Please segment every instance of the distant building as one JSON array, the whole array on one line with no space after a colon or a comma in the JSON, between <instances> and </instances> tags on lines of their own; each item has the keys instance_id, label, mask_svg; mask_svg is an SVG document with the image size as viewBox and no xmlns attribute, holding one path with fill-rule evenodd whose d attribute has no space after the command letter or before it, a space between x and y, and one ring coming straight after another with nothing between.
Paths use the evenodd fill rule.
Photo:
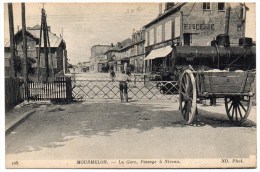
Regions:
<instances>
[{"instance_id":1,"label":"distant building","mask_svg":"<svg viewBox=\"0 0 260 172\"><path fill-rule=\"evenodd\" d=\"M231 44L238 44L238 38L245 36L245 25L246 9L245 5L241 3L213 2L195 2L193 3L165 3L165 9L163 13L162 8L162 4L159 5L159 16L144 26L146 31L145 44L145 50L146 54L145 63L145 68L147 73L154 72L169 71L172 69L171 48L172 44L184 46L196 45L205 46L210 46L211 41L219 34L229 34Z\"/></svg>"},{"instance_id":2,"label":"distant building","mask_svg":"<svg viewBox=\"0 0 260 172\"><path fill-rule=\"evenodd\" d=\"M73 65L72 69L71 67L70 69L70 73L76 73L89 72L90 68L90 61L86 61L88 62L80 62L76 65Z\"/></svg>"},{"instance_id":3,"label":"distant building","mask_svg":"<svg viewBox=\"0 0 260 172\"><path fill-rule=\"evenodd\" d=\"M145 31L143 28L142 30L135 32L132 35L132 42L130 58L130 63L133 67L134 65L134 72L138 73L142 73L143 71L143 61L145 57L145 51L144 47L145 41Z\"/></svg>"},{"instance_id":4,"label":"distant building","mask_svg":"<svg viewBox=\"0 0 260 172\"><path fill-rule=\"evenodd\" d=\"M106 53L105 51L106 58L108 61L108 69L109 71L113 70L116 71L116 66L117 62L116 61L116 57L120 56L118 55L119 53L119 48L120 48L117 43L115 47L112 43L111 45L111 49L109 49Z\"/></svg>"},{"instance_id":5,"label":"distant building","mask_svg":"<svg viewBox=\"0 0 260 172\"><path fill-rule=\"evenodd\" d=\"M126 70L126 67L129 66L130 62L131 52L132 43L132 39L130 38L128 38L126 39L121 42L119 42L117 43L119 48L118 53L116 57L116 65L117 71L121 72L122 70Z\"/></svg>"},{"instance_id":6,"label":"distant building","mask_svg":"<svg viewBox=\"0 0 260 172\"><path fill-rule=\"evenodd\" d=\"M123 70L127 70L125 69L126 67L128 71L130 65L134 66L134 71L132 72L137 72L142 73L143 65L143 60L145 56L144 49L144 45L145 39L144 41L145 36L145 32L144 30L140 30L140 31L135 32L132 34L132 38L133 39L129 38L126 39L121 42L119 42L105 53L107 57L108 62L109 70L112 70L121 72Z\"/></svg>"},{"instance_id":7,"label":"distant building","mask_svg":"<svg viewBox=\"0 0 260 172\"><path fill-rule=\"evenodd\" d=\"M108 59L107 61L107 57L105 53L110 49L112 48L111 45L94 45L91 49L90 66L90 70L97 72L101 72L102 70L102 66L107 65Z\"/></svg>"},{"instance_id":8,"label":"distant building","mask_svg":"<svg viewBox=\"0 0 260 172\"><path fill-rule=\"evenodd\" d=\"M56 35L57 34L52 33L49 25L48 30L51 53L50 52L48 58L50 73L52 69L54 70L54 74L60 73L64 73L67 69L67 55L66 44L64 40ZM40 37L40 27L41 26L37 25L33 27L27 27L26 34L27 32L27 57L34 60L36 62L31 66L34 68L35 74L28 77L34 78L36 74L38 57L37 56L39 47ZM14 35L16 51L16 56L20 57L22 60L23 56L23 45L22 30L20 30ZM10 76L10 42L9 40L5 42L5 76ZM45 62L43 37L42 40L40 52L40 62L39 69L40 75L44 76L45 74Z\"/></svg>"}]
</instances>

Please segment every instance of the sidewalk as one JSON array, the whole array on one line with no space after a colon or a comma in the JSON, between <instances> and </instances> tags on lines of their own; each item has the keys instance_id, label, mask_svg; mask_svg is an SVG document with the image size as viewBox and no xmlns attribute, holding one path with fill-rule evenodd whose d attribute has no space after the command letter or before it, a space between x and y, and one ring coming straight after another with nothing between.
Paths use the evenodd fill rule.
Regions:
<instances>
[{"instance_id":1,"label":"sidewalk","mask_svg":"<svg viewBox=\"0 0 260 172\"><path fill-rule=\"evenodd\" d=\"M47 105L51 103L47 102L23 102L12 109L5 113L5 134L7 134L13 129L20 124L26 119L36 112L36 110L38 110Z\"/></svg>"}]
</instances>

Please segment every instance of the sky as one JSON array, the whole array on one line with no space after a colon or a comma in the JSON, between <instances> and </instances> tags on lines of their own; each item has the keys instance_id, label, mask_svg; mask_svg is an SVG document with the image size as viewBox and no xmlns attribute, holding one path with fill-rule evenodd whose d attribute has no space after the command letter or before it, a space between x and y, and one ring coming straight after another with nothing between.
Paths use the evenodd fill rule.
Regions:
<instances>
[{"instance_id":1,"label":"sky","mask_svg":"<svg viewBox=\"0 0 260 172\"><path fill-rule=\"evenodd\" d=\"M31 27L37 24L41 24L40 17L41 19L41 9L44 5L47 15L47 22L50 27L51 25L51 32L58 35L62 34L63 29L63 37L66 43L67 47L69 63L74 64L87 61L91 55L90 50L93 45L101 44L106 45L115 44L131 37L134 30L140 30L143 26L151 21L158 16L159 8L159 3L114 3L116 2L110 3L56 3L49 2L47 3L26 3L26 25ZM21 3L13 3L15 33L20 27L21 30ZM255 17L255 12L254 3L248 4L249 10L247 13L247 22L246 26L255 25L256 20ZM7 4L4 4L4 35L5 39L9 39L9 34L8 11ZM255 30L251 27L246 27L246 36L255 38Z\"/></svg>"},{"instance_id":2,"label":"sky","mask_svg":"<svg viewBox=\"0 0 260 172\"><path fill-rule=\"evenodd\" d=\"M90 50L93 45L101 44L108 45L115 44L126 39L131 37L134 30L139 30L146 24L158 16L159 7L157 3L51 3L26 3L26 26L33 26L37 24L41 25L41 9L44 5L47 15L47 22L50 27L52 32L58 35L62 34L62 28L63 30L63 37L66 43L68 54L69 63L74 64L86 61L91 55ZM14 22L15 32L17 31L18 27L21 29L21 3L13 3ZM5 39L9 39L8 7L6 3L4 6L4 23L5 29L4 33Z\"/></svg>"}]
</instances>

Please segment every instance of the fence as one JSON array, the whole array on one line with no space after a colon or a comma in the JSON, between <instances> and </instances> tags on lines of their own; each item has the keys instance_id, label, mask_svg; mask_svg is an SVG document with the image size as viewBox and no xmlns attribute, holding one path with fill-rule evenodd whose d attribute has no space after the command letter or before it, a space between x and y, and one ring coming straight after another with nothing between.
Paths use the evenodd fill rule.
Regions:
<instances>
[{"instance_id":1,"label":"fence","mask_svg":"<svg viewBox=\"0 0 260 172\"><path fill-rule=\"evenodd\" d=\"M30 100L39 101L49 100L55 102L69 102L73 100L72 93L72 89L71 78L63 77L59 77L54 79L47 82L29 82L27 85L27 90L24 83L21 79L17 78L5 78L5 106L6 110L8 110L12 108L18 104L26 100Z\"/></svg>"},{"instance_id":2,"label":"fence","mask_svg":"<svg viewBox=\"0 0 260 172\"><path fill-rule=\"evenodd\" d=\"M73 83L72 91L72 95L74 99L78 100L91 99L120 99L119 83L118 81L98 80L75 80ZM176 94L178 94L177 82L175 81L143 81L135 80L137 81L133 81L128 84L128 95L129 99L167 99L169 100L176 99Z\"/></svg>"},{"instance_id":3,"label":"fence","mask_svg":"<svg viewBox=\"0 0 260 172\"><path fill-rule=\"evenodd\" d=\"M21 83L19 78L5 78L5 106L6 110L12 109L15 106L23 101L24 99L22 92L23 92L21 87Z\"/></svg>"},{"instance_id":4,"label":"fence","mask_svg":"<svg viewBox=\"0 0 260 172\"><path fill-rule=\"evenodd\" d=\"M27 96L29 100L40 101L44 100L48 100L60 102L69 102L72 100L71 87L71 79L69 78L63 77L59 77L52 80L51 80L47 82L34 82L28 83L28 92Z\"/></svg>"}]
</instances>

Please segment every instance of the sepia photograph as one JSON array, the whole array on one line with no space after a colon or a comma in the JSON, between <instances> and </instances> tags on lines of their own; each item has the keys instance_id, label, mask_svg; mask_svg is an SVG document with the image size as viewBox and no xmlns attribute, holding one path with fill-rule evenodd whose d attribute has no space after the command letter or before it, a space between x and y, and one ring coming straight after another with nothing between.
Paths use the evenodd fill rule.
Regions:
<instances>
[{"instance_id":1,"label":"sepia photograph","mask_svg":"<svg viewBox=\"0 0 260 172\"><path fill-rule=\"evenodd\" d=\"M150 169L257 169L257 153L256 38L256 2L239 1L225 2L198 2L194 1L182 2L170 1L138 2L101 2L55 2L7 1L3 2L2 42L3 87L5 96L3 108L5 128L4 139L5 169Z\"/></svg>"}]
</instances>

